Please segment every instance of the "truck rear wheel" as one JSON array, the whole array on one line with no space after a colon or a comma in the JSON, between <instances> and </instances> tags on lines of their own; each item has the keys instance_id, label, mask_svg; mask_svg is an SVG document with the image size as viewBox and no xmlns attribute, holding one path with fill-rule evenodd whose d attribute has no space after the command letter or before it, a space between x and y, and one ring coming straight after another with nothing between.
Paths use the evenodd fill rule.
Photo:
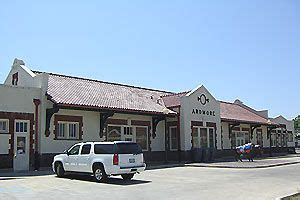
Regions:
<instances>
[{"instance_id":1,"label":"truck rear wheel","mask_svg":"<svg viewBox=\"0 0 300 200\"><path fill-rule=\"evenodd\" d=\"M123 180L128 181L132 179L134 175L133 173L129 174L123 174L121 175L123 179Z\"/></svg>"},{"instance_id":2,"label":"truck rear wheel","mask_svg":"<svg viewBox=\"0 0 300 200\"><path fill-rule=\"evenodd\" d=\"M103 167L101 166L97 166L94 168L93 175L94 173L94 178L96 181L97 182L106 182L107 180L107 176Z\"/></svg>"}]
</instances>

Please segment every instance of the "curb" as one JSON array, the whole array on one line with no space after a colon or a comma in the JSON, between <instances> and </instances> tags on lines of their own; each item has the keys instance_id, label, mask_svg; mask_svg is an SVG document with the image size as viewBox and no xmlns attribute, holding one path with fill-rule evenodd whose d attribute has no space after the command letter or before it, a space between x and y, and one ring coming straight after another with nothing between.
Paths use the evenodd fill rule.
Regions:
<instances>
[{"instance_id":1,"label":"curb","mask_svg":"<svg viewBox=\"0 0 300 200\"><path fill-rule=\"evenodd\" d=\"M243 166L238 167L234 166L228 166L214 165L216 166L208 165L204 165L198 164L200 165L187 164L184 166L195 167L200 167L215 168L219 168L236 169L251 169L268 168L282 166L297 164L300 164L300 161L295 161L297 162L282 163L266 165L258 166L251 166L247 167Z\"/></svg>"}]
</instances>

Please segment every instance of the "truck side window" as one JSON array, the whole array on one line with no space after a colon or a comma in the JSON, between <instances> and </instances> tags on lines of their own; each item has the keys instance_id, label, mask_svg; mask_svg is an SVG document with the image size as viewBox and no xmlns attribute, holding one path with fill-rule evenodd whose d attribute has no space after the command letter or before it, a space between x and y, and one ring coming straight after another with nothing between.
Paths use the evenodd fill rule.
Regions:
<instances>
[{"instance_id":1,"label":"truck side window","mask_svg":"<svg viewBox=\"0 0 300 200\"><path fill-rule=\"evenodd\" d=\"M79 153L80 145L77 145L75 146L69 150L69 155L78 155Z\"/></svg>"},{"instance_id":2,"label":"truck side window","mask_svg":"<svg viewBox=\"0 0 300 200\"><path fill-rule=\"evenodd\" d=\"M91 144L85 144L84 146L83 144L81 151L81 155L85 155L90 154L91 146Z\"/></svg>"}]
</instances>

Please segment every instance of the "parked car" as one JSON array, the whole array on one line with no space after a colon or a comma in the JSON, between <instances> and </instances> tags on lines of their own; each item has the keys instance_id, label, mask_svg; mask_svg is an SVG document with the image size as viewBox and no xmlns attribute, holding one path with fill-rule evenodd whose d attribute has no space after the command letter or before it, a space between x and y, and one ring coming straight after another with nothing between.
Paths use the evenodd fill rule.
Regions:
<instances>
[{"instance_id":1,"label":"parked car","mask_svg":"<svg viewBox=\"0 0 300 200\"><path fill-rule=\"evenodd\" d=\"M144 171L146 167L143 156L142 150L140 146L136 143L132 142L120 141L114 142L87 142L79 143L74 145L68 150L61 154L55 156L52 165L53 170L57 175L59 177L63 177L67 173L73 173L71 172L93 174L94 178L97 182L105 182L109 176L114 176L121 175L124 180L131 180L135 174Z\"/></svg>"}]
</instances>

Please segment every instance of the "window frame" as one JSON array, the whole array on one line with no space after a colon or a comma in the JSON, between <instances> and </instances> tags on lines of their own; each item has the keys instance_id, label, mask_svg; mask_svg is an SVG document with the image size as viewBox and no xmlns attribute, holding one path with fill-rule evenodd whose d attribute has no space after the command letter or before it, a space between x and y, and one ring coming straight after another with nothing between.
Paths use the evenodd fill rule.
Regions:
<instances>
[{"instance_id":1,"label":"window frame","mask_svg":"<svg viewBox=\"0 0 300 200\"><path fill-rule=\"evenodd\" d=\"M59 120L58 122L57 120L57 122L56 139L61 140L65 140L63 139L70 140L79 140L80 138L79 134L79 129L80 123L75 121L74 122L68 121ZM76 127L75 137L70 137L70 125L75 125ZM59 128L62 123L65 127L64 128L65 133L64 131L64 135L63 138L60 134L61 129Z\"/></svg>"},{"instance_id":2,"label":"window frame","mask_svg":"<svg viewBox=\"0 0 300 200\"><path fill-rule=\"evenodd\" d=\"M5 130L1 129L0 130L0 134L3 133L9 133L9 119L0 119L0 123L1 123L5 122L6 124L6 129Z\"/></svg>"}]
</instances>

